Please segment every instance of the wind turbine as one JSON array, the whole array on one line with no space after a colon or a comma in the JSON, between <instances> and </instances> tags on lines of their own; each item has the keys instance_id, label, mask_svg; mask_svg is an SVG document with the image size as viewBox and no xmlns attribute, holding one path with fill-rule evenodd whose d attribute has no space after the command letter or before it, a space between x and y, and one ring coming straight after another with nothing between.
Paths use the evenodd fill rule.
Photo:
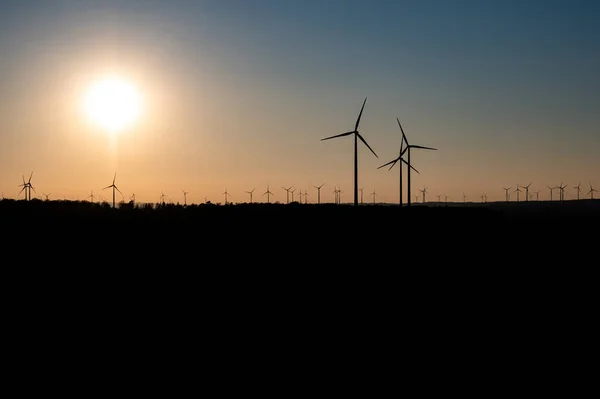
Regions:
<instances>
[{"instance_id":1,"label":"wind turbine","mask_svg":"<svg viewBox=\"0 0 600 399\"><path fill-rule=\"evenodd\" d=\"M289 196L290 190L294 187L292 186L288 187L290 188L286 188L282 186L282 187L286 192L286 204L290 203L289 202Z\"/></svg>"},{"instance_id":2,"label":"wind turbine","mask_svg":"<svg viewBox=\"0 0 600 399\"><path fill-rule=\"evenodd\" d=\"M48 201L49 201L49 196L51 193L46 194L42 192L42 193L45 197L45 200Z\"/></svg>"},{"instance_id":3,"label":"wind turbine","mask_svg":"<svg viewBox=\"0 0 600 399\"><path fill-rule=\"evenodd\" d=\"M411 167L411 155L410 157L411 152L411 148L431 150L438 150L434 148L417 145L410 145L403 130L402 126L397 118L398 123L400 127L405 144L406 142L406 146L403 151L407 151L407 159L406 164L409 166L407 174L407 206L411 206L411 175L410 171ZM403 153L400 154L403 155Z\"/></svg>"},{"instance_id":4,"label":"wind turbine","mask_svg":"<svg viewBox=\"0 0 600 399\"><path fill-rule=\"evenodd\" d=\"M421 202L425 203L425 196L427 192L427 190L426 192L427 188L425 186L423 190L419 190L422 194L423 201Z\"/></svg>"},{"instance_id":5,"label":"wind turbine","mask_svg":"<svg viewBox=\"0 0 600 399\"><path fill-rule=\"evenodd\" d=\"M22 177L23 183L17 187L22 187L21 192L20 190L19 194L24 191L25 191L25 200L29 201L31 198L31 189L35 190L31 184L31 179L33 174L33 170L30 175L30 177L28 181L26 183L23 174Z\"/></svg>"},{"instance_id":6,"label":"wind turbine","mask_svg":"<svg viewBox=\"0 0 600 399\"><path fill-rule=\"evenodd\" d=\"M437 195L438 202L441 202L441 195Z\"/></svg>"},{"instance_id":7,"label":"wind turbine","mask_svg":"<svg viewBox=\"0 0 600 399\"><path fill-rule=\"evenodd\" d=\"M377 195L376 191L375 193L375 188L374 190L371 194L373 197L373 204L375 204L375 198Z\"/></svg>"},{"instance_id":8,"label":"wind turbine","mask_svg":"<svg viewBox=\"0 0 600 399\"><path fill-rule=\"evenodd\" d=\"M290 191L292 195L292 202L294 202L294 193L296 189L295 188L291 190Z\"/></svg>"},{"instance_id":9,"label":"wind turbine","mask_svg":"<svg viewBox=\"0 0 600 399\"><path fill-rule=\"evenodd\" d=\"M463 191L463 203L466 203L466 197L467 197L464 193Z\"/></svg>"},{"instance_id":10,"label":"wind turbine","mask_svg":"<svg viewBox=\"0 0 600 399\"><path fill-rule=\"evenodd\" d=\"M113 198L113 208L115 208L115 190L122 194L115 184L116 176L116 171L115 173L112 184L102 189L112 188Z\"/></svg>"},{"instance_id":11,"label":"wind turbine","mask_svg":"<svg viewBox=\"0 0 600 399\"><path fill-rule=\"evenodd\" d=\"M518 203L520 198L519 194L522 190L521 191L518 184L517 187L515 191L517 194L517 201Z\"/></svg>"},{"instance_id":12,"label":"wind turbine","mask_svg":"<svg viewBox=\"0 0 600 399\"><path fill-rule=\"evenodd\" d=\"M567 186L568 185L564 185L564 187L562 181L559 187L558 185L558 189L560 190L560 199L562 203L564 200L564 190Z\"/></svg>"},{"instance_id":13,"label":"wind turbine","mask_svg":"<svg viewBox=\"0 0 600 399\"><path fill-rule=\"evenodd\" d=\"M303 192L300 190L299 194L300 198L299 202L302 203L302 200Z\"/></svg>"},{"instance_id":14,"label":"wind turbine","mask_svg":"<svg viewBox=\"0 0 600 399\"><path fill-rule=\"evenodd\" d=\"M134 192L130 198L131 203L132 201L132 204L135 204L136 196Z\"/></svg>"},{"instance_id":15,"label":"wind turbine","mask_svg":"<svg viewBox=\"0 0 600 399\"><path fill-rule=\"evenodd\" d=\"M448 201L449 196L445 195L444 194L445 200L446 204Z\"/></svg>"},{"instance_id":16,"label":"wind turbine","mask_svg":"<svg viewBox=\"0 0 600 399\"><path fill-rule=\"evenodd\" d=\"M269 189L269 185L267 185L267 191L264 193L262 194L265 195L266 193L267 197L267 203L270 203L270 195L274 195Z\"/></svg>"},{"instance_id":17,"label":"wind turbine","mask_svg":"<svg viewBox=\"0 0 600 399\"><path fill-rule=\"evenodd\" d=\"M539 201L539 195L540 191L539 190L533 193L536 194L536 201Z\"/></svg>"},{"instance_id":18,"label":"wind turbine","mask_svg":"<svg viewBox=\"0 0 600 399\"><path fill-rule=\"evenodd\" d=\"M95 198L93 194L93 190L92 189L90 196L87 197L88 199L89 197L91 201L89 201L93 203L94 202L94 198Z\"/></svg>"},{"instance_id":19,"label":"wind turbine","mask_svg":"<svg viewBox=\"0 0 600 399\"><path fill-rule=\"evenodd\" d=\"M250 203L252 203L252 199L253 193L255 189L254 187L252 190L248 191L245 192L248 193L250 196Z\"/></svg>"},{"instance_id":20,"label":"wind turbine","mask_svg":"<svg viewBox=\"0 0 600 399\"><path fill-rule=\"evenodd\" d=\"M402 157L407 148L404 148L405 136L401 125L398 118L396 118L401 130L402 134L399 156L393 160L385 164L378 167L378 169L388 165L391 165L388 171L392 169L395 164L400 161L399 167L400 171L399 176L399 205L402 206L403 202L403 170L402 163L405 163L411 170L411 168L418 173L420 173ZM410 190L407 195L410 197ZM410 200L407 201L410 203ZM410 175L410 169L409 172Z\"/></svg>"},{"instance_id":21,"label":"wind turbine","mask_svg":"<svg viewBox=\"0 0 600 399\"><path fill-rule=\"evenodd\" d=\"M188 205L187 204L187 194L190 192L187 192L182 189L182 190L184 197L184 206Z\"/></svg>"},{"instance_id":22,"label":"wind turbine","mask_svg":"<svg viewBox=\"0 0 600 399\"><path fill-rule=\"evenodd\" d=\"M595 190L592 186L591 181L590 184L590 189L588 193L585 195L590 194L590 198L593 199L594 199L593 194L594 192L598 192L598 190Z\"/></svg>"},{"instance_id":23,"label":"wind turbine","mask_svg":"<svg viewBox=\"0 0 600 399\"><path fill-rule=\"evenodd\" d=\"M374 151L368 144L360 134L358 130L359 123L366 103L367 98L365 97L361 110L358 117L353 131L351 131L321 139L321 141L350 135L354 134L354 206L358 206L358 139L360 139L371 151L378 159L377 155Z\"/></svg>"},{"instance_id":24,"label":"wind turbine","mask_svg":"<svg viewBox=\"0 0 600 399\"><path fill-rule=\"evenodd\" d=\"M360 203L363 204L363 194L364 188L361 188L359 189L361 193L360 198Z\"/></svg>"},{"instance_id":25,"label":"wind turbine","mask_svg":"<svg viewBox=\"0 0 600 399\"><path fill-rule=\"evenodd\" d=\"M165 204L164 198L166 197L166 196L161 190L161 194L160 199L162 203L163 207Z\"/></svg>"},{"instance_id":26,"label":"wind turbine","mask_svg":"<svg viewBox=\"0 0 600 399\"><path fill-rule=\"evenodd\" d=\"M318 191L318 204L320 204L320 189L324 186L326 182L323 183L319 186L314 186Z\"/></svg>"},{"instance_id":27,"label":"wind turbine","mask_svg":"<svg viewBox=\"0 0 600 399\"><path fill-rule=\"evenodd\" d=\"M308 195L306 188L305 190L304 195L305 202L303 203L307 204L308 203L307 200L308 202L308 197L309 193Z\"/></svg>"},{"instance_id":28,"label":"wind turbine","mask_svg":"<svg viewBox=\"0 0 600 399\"><path fill-rule=\"evenodd\" d=\"M505 189L506 202L509 202L510 195L509 191L511 188L512 187L506 188L503 187L504 191Z\"/></svg>"},{"instance_id":29,"label":"wind turbine","mask_svg":"<svg viewBox=\"0 0 600 399\"><path fill-rule=\"evenodd\" d=\"M227 187L226 190L221 194L225 196L225 205L229 204L228 203L228 196L230 195L227 191Z\"/></svg>"},{"instance_id":30,"label":"wind turbine","mask_svg":"<svg viewBox=\"0 0 600 399\"><path fill-rule=\"evenodd\" d=\"M548 189L549 187L550 193L550 201L552 201L553 195L553 189L558 188L556 187L551 187L547 185Z\"/></svg>"},{"instance_id":31,"label":"wind turbine","mask_svg":"<svg viewBox=\"0 0 600 399\"><path fill-rule=\"evenodd\" d=\"M532 183L530 182L528 185L524 186L521 187L525 188L526 192L526 200L524 201L528 202L529 196L528 190Z\"/></svg>"},{"instance_id":32,"label":"wind turbine","mask_svg":"<svg viewBox=\"0 0 600 399\"><path fill-rule=\"evenodd\" d=\"M581 191L580 187L581 183L580 183L576 186L573 187L577 190L577 200L581 199L580 198L580 191Z\"/></svg>"}]
</instances>

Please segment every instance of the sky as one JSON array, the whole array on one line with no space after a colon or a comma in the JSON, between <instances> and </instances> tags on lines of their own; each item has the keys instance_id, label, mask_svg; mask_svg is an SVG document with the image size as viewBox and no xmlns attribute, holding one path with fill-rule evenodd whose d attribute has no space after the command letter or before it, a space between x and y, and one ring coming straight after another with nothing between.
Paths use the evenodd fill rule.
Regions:
<instances>
[{"instance_id":1,"label":"sky","mask_svg":"<svg viewBox=\"0 0 600 399\"><path fill-rule=\"evenodd\" d=\"M342 189L341 202L352 202L354 185L354 137L320 139L352 130L365 98L366 103L358 130L379 157L358 141L358 184L365 202L376 202L399 203L399 169L377 168L398 156L401 134L396 119L400 120L410 144L434 147L436 151L412 150L411 163L420 173L411 173L412 201L427 186L427 200L478 201L484 192L489 202L505 200L505 188L531 184L529 194L539 191L539 199L549 199L549 187L567 184L565 200L578 197L574 186L581 182L581 197L588 192L590 183L600 190L600 2L592 0L399 0L395 1L319 0L101 0L0 1L0 189L4 198L24 198L18 185L32 173L33 196L85 201L93 192L95 198L113 199L109 186L113 179L127 201L134 193L137 202L158 202L163 192L169 201L182 203L187 190L187 203L224 202L227 189L229 202L248 202L253 188L253 202L268 200L263 194L269 185L272 201L286 202L285 186L308 192L308 202L317 202L317 186L323 184L320 202L334 202L334 188ZM136 88L141 100L138 119L114 133L85 113L84 99L94 81L116 75ZM404 202L407 193L404 168Z\"/></svg>"}]
</instances>

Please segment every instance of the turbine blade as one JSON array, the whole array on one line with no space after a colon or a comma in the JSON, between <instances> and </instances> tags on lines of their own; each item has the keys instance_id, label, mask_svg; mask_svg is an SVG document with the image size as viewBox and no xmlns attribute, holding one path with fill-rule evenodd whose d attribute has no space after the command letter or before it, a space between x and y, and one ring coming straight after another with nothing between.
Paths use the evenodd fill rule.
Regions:
<instances>
[{"instance_id":1,"label":"turbine blade","mask_svg":"<svg viewBox=\"0 0 600 399\"><path fill-rule=\"evenodd\" d=\"M350 131L352 132L348 132L332 136L321 139L321 141L332 139L334 138L346 136L352 134L356 132L354 131Z\"/></svg>"},{"instance_id":2,"label":"turbine blade","mask_svg":"<svg viewBox=\"0 0 600 399\"><path fill-rule=\"evenodd\" d=\"M374 151L368 144L360 134L360 133L356 132L358 133L356 133L360 139L371 151L374 155L378 158L377 154Z\"/></svg>"},{"instance_id":3,"label":"turbine blade","mask_svg":"<svg viewBox=\"0 0 600 399\"><path fill-rule=\"evenodd\" d=\"M357 119L355 126L355 131L359 130L358 129L359 123L365 106L367 98L365 96L365 99L361 108L361 110Z\"/></svg>"},{"instance_id":4,"label":"turbine blade","mask_svg":"<svg viewBox=\"0 0 600 399\"><path fill-rule=\"evenodd\" d=\"M392 164L392 167L398 160L398 158L395 159L378 167L377 169L379 169L388 165Z\"/></svg>"},{"instance_id":5,"label":"turbine blade","mask_svg":"<svg viewBox=\"0 0 600 399\"><path fill-rule=\"evenodd\" d=\"M30 182L33 174L33 171L32 171L29 178L28 182Z\"/></svg>"},{"instance_id":6,"label":"turbine blade","mask_svg":"<svg viewBox=\"0 0 600 399\"><path fill-rule=\"evenodd\" d=\"M421 173L417 170L405 160L402 158L401 157L402 162L403 162L416 172L419 174Z\"/></svg>"},{"instance_id":7,"label":"turbine blade","mask_svg":"<svg viewBox=\"0 0 600 399\"><path fill-rule=\"evenodd\" d=\"M437 149L429 147L414 145L412 145L409 147L421 149L433 150L437 150Z\"/></svg>"},{"instance_id":8,"label":"turbine blade","mask_svg":"<svg viewBox=\"0 0 600 399\"><path fill-rule=\"evenodd\" d=\"M103 188L102 190L109 188L110 188L113 186L111 185L108 186Z\"/></svg>"},{"instance_id":9,"label":"turbine blade","mask_svg":"<svg viewBox=\"0 0 600 399\"><path fill-rule=\"evenodd\" d=\"M118 192L122 194L122 193L115 185L114 187Z\"/></svg>"},{"instance_id":10,"label":"turbine blade","mask_svg":"<svg viewBox=\"0 0 600 399\"><path fill-rule=\"evenodd\" d=\"M400 123L398 118L397 117L397 121L402 133L402 137L407 146L409 146L409 144L406 138L406 136L403 130L401 123Z\"/></svg>"}]
</instances>

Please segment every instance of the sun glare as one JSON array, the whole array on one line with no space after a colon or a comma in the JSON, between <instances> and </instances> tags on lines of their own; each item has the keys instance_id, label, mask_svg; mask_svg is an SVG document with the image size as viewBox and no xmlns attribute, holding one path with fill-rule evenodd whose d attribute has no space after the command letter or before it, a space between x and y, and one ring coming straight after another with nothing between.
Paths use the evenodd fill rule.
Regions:
<instances>
[{"instance_id":1,"label":"sun glare","mask_svg":"<svg viewBox=\"0 0 600 399\"><path fill-rule=\"evenodd\" d=\"M141 109L141 97L135 86L123 79L116 77L107 77L93 82L87 90L84 100L84 107L87 114L93 121L112 133L119 132L137 120L140 115Z\"/></svg>"}]
</instances>

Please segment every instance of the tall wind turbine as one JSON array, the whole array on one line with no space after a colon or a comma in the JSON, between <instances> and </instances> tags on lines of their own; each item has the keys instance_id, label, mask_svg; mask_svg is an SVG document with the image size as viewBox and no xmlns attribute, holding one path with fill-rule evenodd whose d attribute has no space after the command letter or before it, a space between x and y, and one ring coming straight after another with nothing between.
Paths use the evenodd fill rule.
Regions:
<instances>
[{"instance_id":1,"label":"tall wind turbine","mask_svg":"<svg viewBox=\"0 0 600 399\"><path fill-rule=\"evenodd\" d=\"M112 188L113 200L113 206L111 207L115 208L115 190L122 194L115 184L116 176L116 171L115 173L112 184L103 188L103 190L108 188Z\"/></svg>"},{"instance_id":2,"label":"tall wind turbine","mask_svg":"<svg viewBox=\"0 0 600 399\"><path fill-rule=\"evenodd\" d=\"M580 183L576 186L573 187L577 190L577 200L581 199L580 198L580 193L581 191L580 187L581 183Z\"/></svg>"},{"instance_id":3,"label":"tall wind turbine","mask_svg":"<svg viewBox=\"0 0 600 399\"><path fill-rule=\"evenodd\" d=\"M427 202L425 200L425 196L427 192L427 187L423 187L425 188L421 190L419 190L422 194L422 201L423 203Z\"/></svg>"},{"instance_id":4,"label":"tall wind turbine","mask_svg":"<svg viewBox=\"0 0 600 399\"><path fill-rule=\"evenodd\" d=\"M254 187L252 190L248 191L245 192L248 193L250 196L250 203L252 203L252 199L253 193L255 189Z\"/></svg>"},{"instance_id":5,"label":"tall wind turbine","mask_svg":"<svg viewBox=\"0 0 600 399\"><path fill-rule=\"evenodd\" d=\"M324 186L326 182L323 183L319 186L314 186L318 191L318 204L320 204L320 189Z\"/></svg>"},{"instance_id":6,"label":"tall wind turbine","mask_svg":"<svg viewBox=\"0 0 600 399\"><path fill-rule=\"evenodd\" d=\"M20 190L19 194L24 191L25 191L25 200L29 201L31 198L31 189L35 190L31 183L31 179L33 174L33 171L32 171L29 178L27 182L26 183L23 174L22 177L23 183L17 187L22 187L21 192Z\"/></svg>"},{"instance_id":7,"label":"tall wind turbine","mask_svg":"<svg viewBox=\"0 0 600 399\"><path fill-rule=\"evenodd\" d=\"M267 203L270 203L270 195L274 195L269 189L269 185L267 185L267 191L262 195L267 195Z\"/></svg>"},{"instance_id":8,"label":"tall wind turbine","mask_svg":"<svg viewBox=\"0 0 600 399\"><path fill-rule=\"evenodd\" d=\"M520 198L520 196L519 195L522 190L520 190L520 186L518 184L517 187L515 191L517 194L517 202L519 202Z\"/></svg>"},{"instance_id":9,"label":"tall wind turbine","mask_svg":"<svg viewBox=\"0 0 600 399\"><path fill-rule=\"evenodd\" d=\"M187 192L182 189L182 190L184 197L184 206L188 205L187 204L187 194L190 192Z\"/></svg>"},{"instance_id":10,"label":"tall wind turbine","mask_svg":"<svg viewBox=\"0 0 600 399\"><path fill-rule=\"evenodd\" d=\"M227 191L227 187L226 190L221 194L225 196L225 205L229 204L228 203L228 196L230 195Z\"/></svg>"},{"instance_id":11,"label":"tall wind turbine","mask_svg":"<svg viewBox=\"0 0 600 399\"><path fill-rule=\"evenodd\" d=\"M506 188L503 187L504 191L505 189L506 202L509 202L510 195L509 191L511 188L512 187Z\"/></svg>"},{"instance_id":12,"label":"tall wind turbine","mask_svg":"<svg viewBox=\"0 0 600 399\"><path fill-rule=\"evenodd\" d=\"M303 193L301 189L300 190L299 194L300 198L299 202L302 203L302 199Z\"/></svg>"},{"instance_id":13,"label":"tall wind turbine","mask_svg":"<svg viewBox=\"0 0 600 399\"><path fill-rule=\"evenodd\" d=\"M366 103L367 98L365 98L360 112L356 122L354 130L344 133L336 135L321 139L321 141L350 135L354 134L354 206L358 206L358 139L360 139L371 151L378 159L377 155L374 151L368 144L360 134L358 130L359 123Z\"/></svg>"},{"instance_id":14,"label":"tall wind turbine","mask_svg":"<svg viewBox=\"0 0 600 399\"><path fill-rule=\"evenodd\" d=\"M595 190L592 186L591 181L590 184L590 189L588 193L585 195L589 194L590 195L590 199L594 199L593 194L594 192L598 192L598 190Z\"/></svg>"},{"instance_id":15,"label":"tall wind turbine","mask_svg":"<svg viewBox=\"0 0 600 399\"><path fill-rule=\"evenodd\" d=\"M398 118L397 119L398 123L400 127L404 141L406 144L406 146L401 154L402 156L406 150L407 154L407 160L406 164L409 166L407 174L407 206L411 206L411 175L410 171L411 161L411 148L419 149L432 150L438 150L434 148L417 145L413 145L409 144L405 134L401 125Z\"/></svg>"},{"instance_id":16,"label":"tall wind turbine","mask_svg":"<svg viewBox=\"0 0 600 399\"><path fill-rule=\"evenodd\" d=\"M524 186L521 187L525 188L526 192L526 199L525 201L527 202L529 198L529 195L528 190L532 183L530 182L528 185Z\"/></svg>"},{"instance_id":17,"label":"tall wind turbine","mask_svg":"<svg viewBox=\"0 0 600 399\"><path fill-rule=\"evenodd\" d=\"M536 201L539 201L539 195L540 191L539 190L533 193L536 194Z\"/></svg>"},{"instance_id":18,"label":"tall wind turbine","mask_svg":"<svg viewBox=\"0 0 600 399\"><path fill-rule=\"evenodd\" d=\"M560 191L560 200L561 202L564 201L564 190L567 186L568 185L564 185L564 187L562 181L561 184L557 187Z\"/></svg>"},{"instance_id":19,"label":"tall wind turbine","mask_svg":"<svg viewBox=\"0 0 600 399\"><path fill-rule=\"evenodd\" d=\"M282 187L286 192L286 204L290 203L289 202L289 198L290 190L294 187L292 186L291 186L288 188L282 186Z\"/></svg>"},{"instance_id":20,"label":"tall wind turbine","mask_svg":"<svg viewBox=\"0 0 600 399\"><path fill-rule=\"evenodd\" d=\"M375 192L375 188L374 190L371 194L373 197L373 204L375 204L375 198L377 195L376 190Z\"/></svg>"},{"instance_id":21,"label":"tall wind turbine","mask_svg":"<svg viewBox=\"0 0 600 399\"><path fill-rule=\"evenodd\" d=\"M550 201L552 201L553 197L553 190L557 188L558 187L551 187L547 185L547 186L550 191Z\"/></svg>"},{"instance_id":22,"label":"tall wind turbine","mask_svg":"<svg viewBox=\"0 0 600 399\"><path fill-rule=\"evenodd\" d=\"M403 168L402 163L405 163L410 170L412 168L415 172L420 173L406 161L403 157L405 150L404 146L405 138L401 125L398 118L397 119L398 124L402 132L401 143L399 152L399 156L393 160L385 164L378 167L378 169L388 165L391 165L388 171L392 169L397 162L400 161L399 166L400 173L399 174L399 205L402 206L403 204ZM410 196L410 191L407 195Z\"/></svg>"},{"instance_id":23,"label":"tall wind turbine","mask_svg":"<svg viewBox=\"0 0 600 399\"><path fill-rule=\"evenodd\" d=\"M291 190L290 191L291 195L292 193L292 202L294 202L294 194L296 190L295 188Z\"/></svg>"}]
</instances>

